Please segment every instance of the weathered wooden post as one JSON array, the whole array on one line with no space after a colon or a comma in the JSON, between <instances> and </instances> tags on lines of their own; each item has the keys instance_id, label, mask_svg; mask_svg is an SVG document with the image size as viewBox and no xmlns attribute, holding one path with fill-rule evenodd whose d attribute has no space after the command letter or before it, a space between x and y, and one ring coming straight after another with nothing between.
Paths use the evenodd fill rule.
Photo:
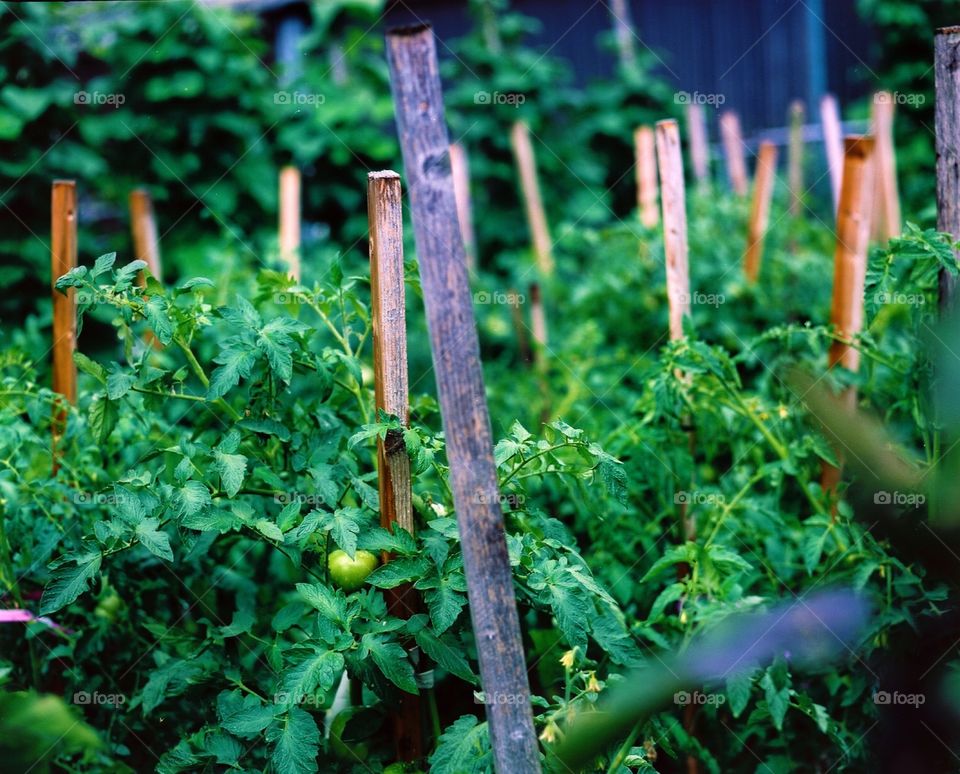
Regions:
<instances>
[{"instance_id":1,"label":"weathered wooden post","mask_svg":"<svg viewBox=\"0 0 960 774\"><path fill-rule=\"evenodd\" d=\"M744 255L744 273L748 283L755 283L759 274L765 237L768 228L770 207L774 188L778 150L774 143L764 140L760 145L754 183L754 188L749 221L747 246Z\"/></svg>"},{"instance_id":2,"label":"weathered wooden post","mask_svg":"<svg viewBox=\"0 0 960 774\"><path fill-rule=\"evenodd\" d=\"M66 274L77 266L77 234L76 183L71 180L55 180L52 185L51 205L51 279L53 312L52 333L52 390L71 404L75 404L77 397L77 371L73 357L76 347L76 297L74 288L68 288L62 293L55 288L58 277ZM53 471L57 471L57 445L66 428L66 409L61 405L55 405L52 427L52 441Z\"/></svg>"},{"instance_id":3,"label":"weathered wooden post","mask_svg":"<svg viewBox=\"0 0 960 774\"><path fill-rule=\"evenodd\" d=\"M748 180L742 135L739 117L737 113L731 110L721 114L719 121L720 132L725 154L726 165L731 185L737 196L746 196L748 192Z\"/></svg>"},{"instance_id":4,"label":"weathered wooden post","mask_svg":"<svg viewBox=\"0 0 960 774\"><path fill-rule=\"evenodd\" d=\"M656 151L654 130L648 126L641 126L634 131L635 167L635 173L637 192L637 204L640 221L646 228L653 228L657 226L659 221Z\"/></svg>"},{"instance_id":5,"label":"weathered wooden post","mask_svg":"<svg viewBox=\"0 0 960 774\"><path fill-rule=\"evenodd\" d=\"M520 178L526 214L538 267L545 277L553 273L554 263L551 239L537 175L535 158L530 136L529 128L524 121L516 121L512 127L510 139Z\"/></svg>"},{"instance_id":6,"label":"weathered wooden post","mask_svg":"<svg viewBox=\"0 0 960 774\"><path fill-rule=\"evenodd\" d=\"M843 132L837 100L833 95L827 94L822 97L820 104L820 111L824 146L826 156L835 212L839 207L844 161Z\"/></svg>"},{"instance_id":7,"label":"weathered wooden post","mask_svg":"<svg viewBox=\"0 0 960 774\"><path fill-rule=\"evenodd\" d=\"M464 243L468 268L473 271L476 267L476 240L473 219L468 156L465 148L461 143L455 142L450 145L450 159L456 199L458 218Z\"/></svg>"},{"instance_id":8,"label":"weathered wooden post","mask_svg":"<svg viewBox=\"0 0 960 774\"><path fill-rule=\"evenodd\" d=\"M802 212L804 188L804 146L803 131L805 120L805 107L803 101L796 100L791 103L789 110L788 178L789 195L789 211L791 215L797 216Z\"/></svg>"},{"instance_id":9,"label":"weathered wooden post","mask_svg":"<svg viewBox=\"0 0 960 774\"><path fill-rule=\"evenodd\" d=\"M147 269L156 280L162 281L162 271L158 233L151 197L147 190L138 187L129 193L129 205L131 221L131 229L134 248L133 260L144 260L147 264ZM146 286L145 277L141 271L139 278L141 285Z\"/></svg>"},{"instance_id":10,"label":"weathered wooden post","mask_svg":"<svg viewBox=\"0 0 960 774\"><path fill-rule=\"evenodd\" d=\"M404 425L408 424L409 415L401 189L400 176L392 170L368 174L368 213L375 398L376 408L399 418ZM379 495L381 526L393 532L397 527L414 534L410 463L402 433L392 429L377 445ZM408 761L422 756L420 699L417 695L401 694L398 707L393 712L394 739L398 758ZM408 619L417 610L416 592L410 586L385 591L388 607L392 615Z\"/></svg>"},{"instance_id":11,"label":"weathered wooden post","mask_svg":"<svg viewBox=\"0 0 960 774\"><path fill-rule=\"evenodd\" d=\"M461 539L471 618L475 635L495 767L499 774L526 774L540 769L525 662L503 521L477 337L463 244L459 229L449 161L449 146L433 32L428 24L391 30L387 36L387 53L414 228L426 312L450 468L450 477Z\"/></svg>"},{"instance_id":12,"label":"weathered wooden post","mask_svg":"<svg viewBox=\"0 0 960 774\"><path fill-rule=\"evenodd\" d=\"M893 126L895 107L895 96L886 90L874 94L872 109L872 133L875 139L875 169L874 202L872 210L872 231L875 241L884 242L899 235L901 231L901 218L896 167L895 149L893 135Z\"/></svg>"},{"instance_id":13,"label":"weathered wooden post","mask_svg":"<svg viewBox=\"0 0 960 774\"><path fill-rule=\"evenodd\" d=\"M844 142L844 165L840 204L837 214L837 237L834 262L834 279L830 322L843 340L832 342L828 355L828 369L839 365L853 372L858 371L860 358L859 351L848 343L862 329L866 268L869 243L874 174L874 138L867 136L847 136ZM821 482L824 491L833 491L840 481L842 469L842 453L836 448L840 466L823 463ZM844 393L844 400L855 406L857 392L851 387Z\"/></svg>"},{"instance_id":14,"label":"weathered wooden post","mask_svg":"<svg viewBox=\"0 0 960 774\"><path fill-rule=\"evenodd\" d=\"M281 259L288 268L288 272L299 284L301 277L300 247L301 243L301 177L299 169L293 166L286 166L281 169L279 179L279 247Z\"/></svg>"},{"instance_id":15,"label":"weathered wooden post","mask_svg":"<svg viewBox=\"0 0 960 774\"><path fill-rule=\"evenodd\" d=\"M659 166L668 299L670 334L671 339L683 338L683 318L690 314L690 297L688 263L687 223L685 201L685 188L679 131L675 119L659 121L656 125L656 141Z\"/></svg>"},{"instance_id":16,"label":"weathered wooden post","mask_svg":"<svg viewBox=\"0 0 960 774\"><path fill-rule=\"evenodd\" d=\"M706 120L702 104L691 100L687 105L687 122L691 159L694 176L701 189L708 186L710 173L709 166L710 162L708 136Z\"/></svg>"},{"instance_id":17,"label":"weathered wooden post","mask_svg":"<svg viewBox=\"0 0 960 774\"><path fill-rule=\"evenodd\" d=\"M960 240L960 69L955 64L960 58L960 26L940 28L936 31L934 48L935 94L935 115L937 198L937 230L952 234L953 240ZM940 269L940 312L943 317L953 316L956 304L956 280L946 269Z\"/></svg>"},{"instance_id":18,"label":"weathered wooden post","mask_svg":"<svg viewBox=\"0 0 960 774\"><path fill-rule=\"evenodd\" d=\"M636 56L634 40L635 36L629 4L626 0L611 0L610 8L620 67L624 69L632 68L636 62Z\"/></svg>"}]
</instances>

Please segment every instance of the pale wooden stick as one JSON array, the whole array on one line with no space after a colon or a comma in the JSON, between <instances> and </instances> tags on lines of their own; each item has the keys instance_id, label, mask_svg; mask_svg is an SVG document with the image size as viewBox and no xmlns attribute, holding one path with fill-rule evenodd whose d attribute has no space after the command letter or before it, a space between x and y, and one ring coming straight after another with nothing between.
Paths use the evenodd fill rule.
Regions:
<instances>
[{"instance_id":1,"label":"pale wooden stick","mask_svg":"<svg viewBox=\"0 0 960 774\"><path fill-rule=\"evenodd\" d=\"M746 165L740 121L737 113L733 111L727 111L720 115L719 124L720 132L726 159L726 165L731 185L736 195L741 196L746 196L748 192L748 182Z\"/></svg>"},{"instance_id":2,"label":"pale wooden stick","mask_svg":"<svg viewBox=\"0 0 960 774\"><path fill-rule=\"evenodd\" d=\"M805 107L803 101L797 100L791 103L789 110L788 178L789 196L789 213L795 217L801 213L803 205L804 183L804 150L803 129L805 121Z\"/></svg>"},{"instance_id":3,"label":"pale wooden stick","mask_svg":"<svg viewBox=\"0 0 960 774\"><path fill-rule=\"evenodd\" d=\"M519 172L527 218L537 263L540 270L546 277L553 273L554 266L552 245L537 175L534 152L530 138L529 128L524 121L516 121L511 130L511 143Z\"/></svg>"},{"instance_id":4,"label":"pale wooden stick","mask_svg":"<svg viewBox=\"0 0 960 774\"><path fill-rule=\"evenodd\" d=\"M937 29L934 43L935 103L937 230L950 234L954 241L960 240L960 68L956 67L957 56L960 51L960 26ZM956 280L945 266L940 270L939 287L940 291L939 308L942 317L949 317L955 312L956 296ZM960 254L954 251L955 259L960 258Z\"/></svg>"},{"instance_id":5,"label":"pale wooden stick","mask_svg":"<svg viewBox=\"0 0 960 774\"><path fill-rule=\"evenodd\" d=\"M611 0L610 8L613 24L620 66L626 69L634 66L636 61L633 26L629 4L626 0Z\"/></svg>"},{"instance_id":6,"label":"pale wooden stick","mask_svg":"<svg viewBox=\"0 0 960 774\"><path fill-rule=\"evenodd\" d=\"M53 314L53 361L52 390L62 395L72 404L76 404L77 390L77 372L73 357L76 347L76 306L75 289L69 287L64 294L54 288L58 277L66 274L77 266L77 238L76 183L71 180L55 180L52 187L51 208L51 259Z\"/></svg>"},{"instance_id":7,"label":"pale wooden stick","mask_svg":"<svg viewBox=\"0 0 960 774\"><path fill-rule=\"evenodd\" d=\"M131 228L134 247L134 260L144 260L147 264L147 269L156 280L162 281L162 273L158 234L151 198L148 191L138 188L129 193L129 204L131 219ZM140 286L145 286L145 277L142 272L139 277Z\"/></svg>"},{"instance_id":8,"label":"pale wooden stick","mask_svg":"<svg viewBox=\"0 0 960 774\"><path fill-rule=\"evenodd\" d=\"M895 105L894 97L890 92L882 91L875 94L872 109L872 132L875 138L875 177L872 231L875 241L885 242L901 233L901 218L897 178L893 128Z\"/></svg>"},{"instance_id":9,"label":"pale wooden stick","mask_svg":"<svg viewBox=\"0 0 960 774\"><path fill-rule=\"evenodd\" d=\"M656 125L656 139L662 206L670 334L671 339L683 338L683 317L690 314L690 300L688 259L687 223L685 201L685 189L679 131L676 120L659 121Z\"/></svg>"},{"instance_id":10,"label":"pale wooden stick","mask_svg":"<svg viewBox=\"0 0 960 774\"><path fill-rule=\"evenodd\" d=\"M687 124L692 166L695 178L701 187L708 185L710 172L708 167L710 163L707 124L702 104L691 101L687 105Z\"/></svg>"},{"instance_id":11,"label":"pale wooden stick","mask_svg":"<svg viewBox=\"0 0 960 774\"><path fill-rule=\"evenodd\" d=\"M765 236L768 228L770 207L774 188L778 150L774 142L764 141L760 143L749 222L747 247L744 256L744 273L748 283L754 283L758 278L762 257Z\"/></svg>"},{"instance_id":12,"label":"pale wooden stick","mask_svg":"<svg viewBox=\"0 0 960 774\"><path fill-rule=\"evenodd\" d=\"M288 268L288 272L298 283L301 278L300 249L301 241L301 176L298 168L291 166L286 166L281 169L279 179L279 246L281 258Z\"/></svg>"},{"instance_id":13,"label":"pale wooden stick","mask_svg":"<svg viewBox=\"0 0 960 774\"><path fill-rule=\"evenodd\" d=\"M820 110L824 145L835 211L839 207L844 165L844 152L842 127L837 99L832 95L827 94L822 97L820 104Z\"/></svg>"},{"instance_id":14,"label":"pale wooden stick","mask_svg":"<svg viewBox=\"0 0 960 774\"><path fill-rule=\"evenodd\" d=\"M656 227L659 222L658 196L656 155L654 130L648 126L641 126L634 131L634 143L636 163L635 168L638 212L641 223L648 228Z\"/></svg>"},{"instance_id":15,"label":"pale wooden stick","mask_svg":"<svg viewBox=\"0 0 960 774\"><path fill-rule=\"evenodd\" d=\"M470 189L469 162L465 147L461 143L453 142L450 147L450 160L454 186L458 218L464 243L468 268L472 271L476 266L476 241L473 221L472 204Z\"/></svg>"}]
</instances>

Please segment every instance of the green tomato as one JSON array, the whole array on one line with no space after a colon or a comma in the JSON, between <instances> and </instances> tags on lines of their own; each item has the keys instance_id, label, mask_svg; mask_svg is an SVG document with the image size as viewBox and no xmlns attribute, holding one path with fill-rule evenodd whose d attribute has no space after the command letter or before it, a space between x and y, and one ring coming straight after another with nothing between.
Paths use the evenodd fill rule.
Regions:
<instances>
[{"instance_id":1,"label":"green tomato","mask_svg":"<svg viewBox=\"0 0 960 774\"><path fill-rule=\"evenodd\" d=\"M115 621L117 614L123 606L123 601L116 591L110 590L98 603L94 612L95 617L111 622Z\"/></svg>"},{"instance_id":2,"label":"green tomato","mask_svg":"<svg viewBox=\"0 0 960 774\"><path fill-rule=\"evenodd\" d=\"M352 709L347 709L340 712L334 719L330 728L330 746L332 751L337 758L350 761L365 761L369 753L369 745L363 741L357 741L349 742L344 740L343 736L347 723L356 711Z\"/></svg>"},{"instance_id":3,"label":"green tomato","mask_svg":"<svg viewBox=\"0 0 960 774\"><path fill-rule=\"evenodd\" d=\"M355 591L363 585L366 579L378 564L378 559L373 553L362 550L356 551L355 556L352 560L342 549L331 552L328 558L328 568L333 582L345 591L350 592Z\"/></svg>"}]
</instances>

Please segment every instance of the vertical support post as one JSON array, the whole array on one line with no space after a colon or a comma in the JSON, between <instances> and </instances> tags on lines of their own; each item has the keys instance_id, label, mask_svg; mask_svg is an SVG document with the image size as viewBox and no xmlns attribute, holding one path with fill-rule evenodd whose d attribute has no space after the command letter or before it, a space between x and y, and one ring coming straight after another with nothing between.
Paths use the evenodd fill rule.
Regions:
<instances>
[{"instance_id":1,"label":"vertical support post","mask_svg":"<svg viewBox=\"0 0 960 774\"><path fill-rule=\"evenodd\" d=\"M709 183L709 165L710 161L707 126L704 110L702 104L691 100L687 105L687 124L693 172L699 186L704 189Z\"/></svg>"},{"instance_id":2,"label":"vertical support post","mask_svg":"<svg viewBox=\"0 0 960 774\"><path fill-rule=\"evenodd\" d=\"M950 234L954 240L960 240L960 69L955 64L960 58L960 26L937 29L935 37L934 52L935 92L936 182L937 208L937 230ZM942 317L948 317L953 314L956 303L956 280L946 269L940 269L940 312Z\"/></svg>"},{"instance_id":3,"label":"vertical support post","mask_svg":"<svg viewBox=\"0 0 960 774\"><path fill-rule=\"evenodd\" d=\"M805 105L801 100L796 100L791 103L789 110L788 178L789 195L789 213L795 217L800 215L803 206L804 184L804 146L803 131L805 120Z\"/></svg>"},{"instance_id":4,"label":"vertical support post","mask_svg":"<svg viewBox=\"0 0 960 774\"><path fill-rule=\"evenodd\" d=\"M461 143L455 142L450 145L450 160L456 200L458 218L464 243L468 268L472 271L476 268L476 240L473 220L472 203L470 188L469 161L465 147Z\"/></svg>"},{"instance_id":5,"label":"vertical support post","mask_svg":"<svg viewBox=\"0 0 960 774\"><path fill-rule=\"evenodd\" d=\"M834 261L834 279L830 321L839 336L846 340L853 338L862 329L863 315L863 301L869 240L874 178L874 138L867 136L847 136L844 142L844 165L840 204L837 215L837 238ZM859 367L859 351L844 341L833 341L828 354L828 369L839 365L855 373ZM823 463L821 485L826 492L834 490L840 480L842 468ZM848 388L843 399L855 405L856 393L853 388ZM842 454L837 450L838 457L842 467Z\"/></svg>"},{"instance_id":6,"label":"vertical support post","mask_svg":"<svg viewBox=\"0 0 960 774\"><path fill-rule=\"evenodd\" d=\"M281 169L279 179L279 247L281 258L288 268L288 272L299 284L301 277L300 251L301 239L301 177L299 169L293 166L286 166Z\"/></svg>"},{"instance_id":7,"label":"vertical support post","mask_svg":"<svg viewBox=\"0 0 960 774\"><path fill-rule=\"evenodd\" d=\"M721 114L719 121L720 132L725 155L727 171L733 190L737 196L746 196L748 192L747 172L740 121L737 113L731 110Z\"/></svg>"},{"instance_id":8,"label":"vertical support post","mask_svg":"<svg viewBox=\"0 0 960 774\"><path fill-rule=\"evenodd\" d=\"M683 317L690 314L690 298L688 264L688 247L683 164L678 126L674 119L659 121L656 125L656 140L660 179L666 265L666 276L669 310L670 338L674 340L683 337Z\"/></svg>"},{"instance_id":9,"label":"vertical support post","mask_svg":"<svg viewBox=\"0 0 960 774\"><path fill-rule=\"evenodd\" d=\"M822 98L820 104L820 110L824 147L826 156L835 212L839 207L844 165L844 156L843 133L838 104L836 98L830 94L825 94Z\"/></svg>"},{"instance_id":10,"label":"vertical support post","mask_svg":"<svg viewBox=\"0 0 960 774\"><path fill-rule=\"evenodd\" d=\"M611 0L610 8L620 67L626 70L636 66L636 55L634 43L634 33L631 13L627 0Z\"/></svg>"},{"instance_id":11,"label":"vertical support post","mask_svg":"<svg viewBox=\"0 0 960 774\"><path fill-rule=\"evenodd\" d=\"M655 140L654 130L648 126L641 126L634 130L634 145L636 162L635 169L637 192L637 202L639 218L643 226L647 228L655 228L659 222L657 171Z\"/></svg>"},{"instance_id":12,"label":"vertical support post","mask_svg":"<svg viewBox=\"0 0 960 774\"><path fill-rule=\"evenodd\" d=\"M531 234L537 265L544 276L552 275L554 267L552 245L536 169L535 157L530 137L529 127L522 121L516 121L511 130L511 143L519 173L527 219Z\"/></svg>"},{"instance_id":13,"label":"vertical support post","mask_svg":"<svg viewBox=\"0 0 960 774\"><path fill-rule=\"evenodd\" d=\"M58 278L77 266L77 234L76 183L71 180L55 180L52 185L51 206L51 280L53 311L52 340L52 390L71 404L75 404L77 397L77 371L73 356L76 346L76 300L74 288L68 288L63 294L54 287ZM52 448L54 474L57 470L57 443L65 431L66 409L61 405L55 408L52 429Z\"/></svg>"},{"instance_id":14,"label":"vertical support post","mask_svg":"<svg viewBox=\"0 0 960 774\"><path fill-rule=\"evenodd\" d=\"M893 132L895 105L894 97L888 90L875 93L872 108L872 133L875 139L875 195L872 214L872 231L875 241L884 242L901 234L901 217L897 179L895 151Z\"/></svg>"},{"instance_id":15,"label":"vertical support post","mask_svg":"<svg viewBox=\"0 0 960 774\"><path fill-rule=\"evenodd\" d=\"M401 189L400 176L392 170L368 174L368 208L371 298L376 408L399 418L404 425L408 424L409 416ZM381 526L392 531L398 527L414 534L410 463L402 433L393 429L377 443L378 477ZM409 762L422 756L420 699L417 695L401 694L398 705L392 713L395 746L398 758ZM390 590L386 597L391 614L408 619L417 609L415 592L408 587Z\"/></svg>"},{"instance_id":16,"label":"vertical support post","mask_svg":"<svg viewBox=\"0 0 960 774\"><path fill-rule=\"evenodd\" d=\"M533 360L529 342L527 335L527 328L521 308L522 298L515 286L509 289L508 297L508 301L510 308L511 316L517 340L517 347L518 355L522 363L528 366L532 364Z\"/></svg>"},{"instance_id":17,"label":"vertical support post","mask_svg":"<svg viewBox=\"0 0 960 774\"><path fill-rule=\"evenodd\" d=\"M477 333L449 163L449 148L434 37L429 24L391 30L387 36L387 52L401 146L408 184L425 306L447 447L452 490L461 540L471 619L475 636L495 768L498 774L539 774L540 768L524 654L500 502L489 415L484 390Z\"/></svg>"},{"instance_id":18,"label":"vertical support post","mask_svg":"<svg viewBox=\"0 0 960 774\"><path fill-rule=\"evenodd\" d=\"M770 207L774 188L778 150L774 143L764 140L760 145L754 184L754 188L748 230L747 248L744 254L744 272L747 282L753 284L758 278L762 257L764 242L768 227Z\"/></svg>"},{"instance_id":19,"label":"vertical support post","mask_svg":"<svg viewBox=\"0 0 960 774\"><path fill-rule=\"evenodd\" d=\"M146 262L148 271L157 281L162 281L162 272L158 233L151 197L147 190L138 187L129 193L129 205L131 221L131 227L134 250L134 260L142 260ZM141 286L145 286L145 276L140 272L139 279Z\"/></svg>"}]
</instances>

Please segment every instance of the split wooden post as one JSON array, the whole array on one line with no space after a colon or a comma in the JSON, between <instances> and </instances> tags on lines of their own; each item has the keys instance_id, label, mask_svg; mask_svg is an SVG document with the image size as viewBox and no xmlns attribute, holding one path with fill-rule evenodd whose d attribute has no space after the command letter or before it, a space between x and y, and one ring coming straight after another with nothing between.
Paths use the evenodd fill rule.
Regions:
<instances>
[{"instance_id":1,"label":"split wooden post","mask_svg":"<svg viewBox=\"0 0 960 774\"><path fill-rule=\"evenodd\" d=\"M531 234L537 265L544 276L552 275L554 262L551 240L536 169L535 158L528 125L523 121L516 121L512 127L510 136L512 148L518 169L528 224Z\"/></svg>"},{"instance_id":2,"label":"split wooden post","mask_svg":"<svg viewBox=\"0 0 960 774\"><path fill-rule=\"evenodd\" d=\"M147 190L138 187L129 193L129 205L131 221L131 227L134 250L134 259L146 261L149 273L157 280L162 282L162 272L158 233L151 197ZM142 287L146 285L145 275L141 272L139 276L139 281Z\"/></svg>"},{"instance_id":3,"label":"split wooden post","mask_svg":"<svg viewBox=\"0 0 960 774\"><path fill-rule=\"evenodd\" d=\"M639 218L643 226L650 228L656 227L659 222L657 168L654 130L648 126L642 126L635 129L634 136L634 145L636 162L635 171L637 190L637 202Z\"/></svg>"},{"instance_id":4,"label":"split wooden post","mask_svg":"<svg viewBox=\"0 0 960 774\"><path fill-rule=\"evenodd\" d=\"M476 268L476 240L473 219L468 156L465 148L461 143L453 142L450 147L450 162L454 185L458 218L464 243L468 268L472 271Z\"/></svg>"},{"instance_id":5,"label":"split wooden post","mask_svg":"<svg viewBox=\"0 0 960 774\"><path fill-rule=\"evenodd\" d=\"M635 37L629 4L626 0L611 0L610 7L620 67L624 69L629 69L636 65L636 55L634 41Z\"/></svg>"},{"instance_id":6,"label":"split wooden post","mask_svg":"<svg viewBox=\"0 0 960 774\"><path fill-rule=\"evenodd\" d=\"M874 163L874 138L867 136L847 136L844 141L844 165L840 204L837 214L837 238L834 261L834 279L830 321L843 340L850 340L861 331L863 319L863 303L873 195ZM828 354L828 369L838 365L854 372L858 371L860 358L859 351L844 341L833 341ZM840 480L842 468L825 463L822 467L821 486L826 491L834 490ZM854 406L856 399L855 388L848 388L843 398ZM837 449L838 460L842 466L842 453Z\"/></svg>"},{"instance_id":7,"label":"split wooden post","mask_svg":"<svg viewBox=\"0 0 960 774\"><path fill-rule=\"evenodd\" d=\"M901 234L901 220L893 130L895 104L894 95L887 91L875 93L872 108L872 133L875 139L875 171L874 202L872 212L872 233L875 241L884 242Z\"/></svg>"},{"instance_id":8,"label":"split wooden post","mask_svg":"<svg viewBox=\"0 0 960 774\"><path fill-rule=\"evenodd\" d=\"M796 100L791 103L789 110L788 178L789 195L789 213L793 216L797 216L802 212L804 189L804 146L803 131L805 120L805 107L803 101Z\"/></svg>"},{"instance_id":9,"label":"split wooden post","mask_svg":"<svg viewBox=\"0 0 960 774\"><path fill-rule=\"evenodd\" d=\"M736 195L741 196L746 196L748 192L748 180L740 120L738 114L732 110L722 113L719 120L720 132L726 160L726 165L731 185Z\"/></svg>"},{"instance_id":10,"label":"split wooden post","mask_svg":"<svg viewBox=\"0 0 960 774\"><path fill-rule=\"evenodd\" d=\"M776 145L768 140L760 143L748 229L748 240L743 262L746 281L754 284L758 278L762 257L764 242L769 222L769 216L775 181L778 150Z\"/></svg>"},{"instance_id":11,"label":"split wooden post","mask_svg":"<svg viewBox=\"0 0 960 774\"><path fill-rule=\"evenodd\" d=\"M438 394L446 439L452 489L461 540L471 619L475 636L495 768L498 774L527 774L540 772L538 745L533 722L529 688L494 459L490 420L485 395L474 314L449 165L449 148L434 37L429 24L391 30L387 36L387 52L401 147L406 173Z\"/></svg>"},{"instance_id":12,"label":"split wooden post","mask_svg":"<svg viewBox=\"0 0 960 774\"><path fill-rule=\"evenodd\" d=\"M400 176L392 170L368 174L368 214L375 399L376 409L398 418L405 427L409 421L409 413L401 189ZM398 527L414 535L410 462L402 432L392 429L377 444L378 476L381 526L392 532ZM401 693L398 707L392 712L395 745L398 758L408 761L422 757L420 700L418 696ZM417 611L416 592L408 585L385 593L389 610L395 617L408 618ZM389 561L389 554L384 554L383 561Z\"/></svg>"},{"instance_id":13,"label":"split wooden post","mask_svg":"<svg viewBox=\"0 0 960 774\"><path fill-rule=\"evenodd\" d=\"M960 26L937 29L935 37L934 51L935 91L936 182L937 208L937 231L949 233L955 240L960 240L960 70L955 64L960 58ZM956 279L945 269L940 270L940 312L942 317L950 317L955 312L956 300ZM960 260L960 252L955 257Z\"/></svg>"},{"instance_id":14,"label":"split wooden post","mask_svg":"<svg viewBox=\"0 0 960 774\"><path fill-rule=\"evenodd\" d=\"M301 277L300 247L301 243L301 177L299 169L293 166L286 166L281 169L279 177L279 247L281 259L288 268L288 272L299 284Z\"/></svg>"},{"instance_id":15,"label":"split wooden post","mask_svg":"<svg viewBox=\"0 0 960 774\"><path fill-rule=\"evenodd\" d=\"M659 167L666 267L666 276L669 312L670 338L674 340L683 337L683 318L690 314L690 297L688 263L687 221L685 202L685 188L679 131L676 120L670 119L656 123L656 142Z\"/></svg>"},{"instance_id":16,"label":"split wooden post","mask_svg":"<svg viewBox=\"0 0 960 774\"><path fill-rule=\"evenodd\" d=\"M820 110L824 147L826 156L835 212L839 207L844 165L844 154L843 133L838 104L836 99L832 94L827 94L822 97L820 104Z\"/></svg>"},{"instance_id":17,"label":"split wooden post","mask_svg":"<svg viewBox=\"0 0 960 774\"><path fill-rule=\"evenodd\" d=\"M691 100L687 105L687 123L692 167L695 179L701 188L708 186L710 173L709 167L710 161L706 118L702 104Z\"/></svg>"},{"instance_id":18,"label":"split wooden post","mask_svg":"<svg viewBox=\"0 0 960 774\"><path fill-rule=\"evenodd\" d=\"M75 404L77 397L77 371L73 356L76 348L76 300L74 288L69 288L63 293L56 289L56 280L77 266L77 234L76 183L71 180L55 180L52 185L51 204L51 278L53 313L52 336L52 390L71 404ZM52 449L54 474L57 470L57 445L66 428L66 410L61 404L54 408L52 428Z\"/></svg>"}]
</instances>

